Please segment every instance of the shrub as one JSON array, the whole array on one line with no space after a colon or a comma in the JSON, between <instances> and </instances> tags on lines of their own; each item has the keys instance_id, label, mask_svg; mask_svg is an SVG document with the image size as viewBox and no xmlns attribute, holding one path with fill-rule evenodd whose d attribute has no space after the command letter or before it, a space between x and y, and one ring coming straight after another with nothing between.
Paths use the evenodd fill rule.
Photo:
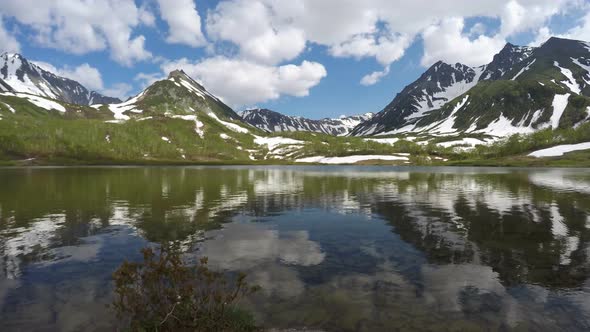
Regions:
<instances>
[{"instance_id":1,"label":"shrub","mask_svg":"<svg viewBox=\"0 0 590 332\"><path fill-rule=\"evenodd\" d=\"M115 296L113 307L122 323L134 331L256 331L253 318L247 313L238 309L235 303L240 299L254 292L258 289L247 284L244 273L234 277L210 270L207 265L207 258L201 258L198 263L192 264L182 259L182 252L177 244L165 244L156 249L148 248L142 249L143 263L124 262L113 275L115 286Z\"/></svg>"}]
</instances>

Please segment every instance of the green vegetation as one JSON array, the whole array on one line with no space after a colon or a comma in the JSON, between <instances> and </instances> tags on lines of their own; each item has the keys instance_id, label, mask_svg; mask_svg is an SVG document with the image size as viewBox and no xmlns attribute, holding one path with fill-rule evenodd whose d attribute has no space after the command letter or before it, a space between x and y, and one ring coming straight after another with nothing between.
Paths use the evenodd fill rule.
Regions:
<instances>
[{"instance_id":1,"label":"green vegetation","mask_svg":"<svg viewBox=\"0 0 590 332\"><path fill-rule=\"evenodd\" d=\"M12 119L0 121L0 159L11 160L34 158L47 161L67 160L90 163L120 163L169 161L186 162L201 162L243 160L248 159L248 152L236 149L236 141L245 149L255 148L252 136L234 133L229 134L234 139L226 140L219 136L223 129L220 124L209 118L203 117L203 121L208 127L202 140L195 132L195 122L164 117L148 121L129 121L119 124L90 119L69 120L52 116L37 117L19 116ZM165 141L162 137L166 137L170 141Z\"/></svg>"},{"instance_id":2,"label":"green vegetation","mask_svg":"<svg viewBox=\"0 0 590 332\"><path fill-rule=\"evenodd\" d=\"M133 263L125 261L113 275L115 286L115 298L112 306L124 325L134 331L257 331L252 315L237 308L236 304L241 299L257 291L258 287L249 286L243 273L233 278L207 268L207 258L201 258L197 264L190 264L182 257L182 253L178 244L164 244L159 249L146 248L142 250L144 262L140 263Z\"/></svg>"},{"instance_id":3,"label":"green vegetation","mask_svg":"<svg viewBox=\"0 0 590 332\"><path fill-rule=\"evenodd\" d=\"M107 109L63 104L68 112L48 111L38 107L23 98L0 95L0 165L156 164L288 164L299 158L314 156L339 157L353 155L393 155L403 153L409 154L409 163L416 165L440 165L589 166L585 152L571 153L559 158L531 158L526 155L532 151L562 144L571 144L590 141L590 124L575 125L588 117L589 97L571 96L562 118L562 124L558 130L543 129L530 135L516 135L492 144L469 149L458 147L443 147L438 143L461 140L468 137L486 141L492 137L484 134L460 134L446 137L416 134L384 136L378 138L398 138L394 145L361 137L337 137L319 133L301 132L283 132L270 135L236 120L223 103L217 102L210 97L204 98L183 88L177 88L177 83L167 80L152 85L146 92L146 96L136 106L142 113L127 112L131 120L113 124L112 113ZM472 115L468 118L480 118L478 123L488 123L501 114L509 117L527 102L539 108L550 107L555 87L547 88L535 82L523 81L497 81L482 83L472 89L473 94L482 98L470 98L470 111L487 109L485 116ZM269 152L266 146L255 144L255 136L283 137L302 141L304 144L284 144ZM250 133L235 132L209 115L215 113L224 121L233 123L248 129ZM533 113L529 112L520 124L535 126L539 121L546 122L543 115L532 124ZM444 107L438 114L446 114L458 100L457 99ZM369 161L364 163L398 164L406 162ZM191 118L180 119L180 115L194 115L200 126ZM457 119L459 127L466 127L468 123L461 124L462 117ZM7 104L19 110L13 114Z\"/></svg>"}]
</instances>

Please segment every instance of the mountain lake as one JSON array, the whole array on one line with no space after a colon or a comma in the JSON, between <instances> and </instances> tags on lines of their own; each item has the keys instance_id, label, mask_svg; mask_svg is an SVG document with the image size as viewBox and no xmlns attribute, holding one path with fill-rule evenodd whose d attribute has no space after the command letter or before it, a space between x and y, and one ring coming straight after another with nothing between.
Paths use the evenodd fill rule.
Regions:
<instances>
[{"instance_id":1,"label":"mountain lake","mask_svg":"<svg viewBox=\"0 0 590 332\"><path fill-rule=\"evenodd\" d=\"M113 298L112 274L124 260L141 261L140 249L148 245L176 239L190 255L209 257L209 265L221 271L247 273L248 280L262 288L240 304L252 313L259 325L278 330L301 329L325 331L474 330L582 331L590 329L590 169L449 168L362 166L231 166L225 167L74 167L0 168L0 319L2 331L115 331L118 319L108 306Z\"/></svg>"}]
</instances>

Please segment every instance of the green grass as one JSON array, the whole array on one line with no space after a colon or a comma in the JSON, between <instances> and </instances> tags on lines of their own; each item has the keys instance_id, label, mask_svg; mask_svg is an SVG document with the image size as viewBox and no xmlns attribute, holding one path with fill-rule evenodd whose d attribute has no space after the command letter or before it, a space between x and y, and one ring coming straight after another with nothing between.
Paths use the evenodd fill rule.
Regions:
<instances>
[{"instance_id":1,"label":"green grass","mask_svg":"<svg viewBox=\"0 0 590 332\"><path fill-rule=\"evenodd\" d=\"M5 120L0 121L0 158L4 160L35 158L46 160L74 160L110 163L116 161L122 163L140 161L184 161L182 154L186 157L186 162L229 161L249 159L247 152L236 149L238 143L246 149L253 148L254 144L251 136L245 137L239 134L229 133L235 140L224 140L218 135L222 129L216 121L209 123L202 140L195 131L193 122L179 119L164 118L145 121L129 121L119 124L106 123L102 120L80 119L75 121L51 117L20 117L11 121ZM170 143L164 141L162 137L169 137ZM206 123L211 119L202 119ZM106 140L109 136L110 143Z\"/></svg>"},{"instance_id":2,"label":"green grass","mask_svg":"<svg viewBox=\"0 0 590 332\"><path fill-rule=\"evenodd\" d=\"M291 164L294 159L312 156L338 157L353 155L390 155L398 153L409 153L411 163L417 165L475 165L498 166L590 166L589 153L583 152L571 153L559 158L527 158L529 152L557 145L590 142L590 122L575 128L571 126L555 130L545 129L529 135L516 135L489 145L483 146L467 151L440 147L437 143L471 137L483 140L490 137L485 135L460 135L441 137L423 135L411 140L405 139L403 135L391 136L401 139L393 145L374 142L361 137L337 137L319 133L301 132L283 132L270 135L290 138L306 142L297 151L284 160L263 158L269 153L261 146L255 144L253 135L233 132L206 114L212 111L224 111L222 105L190 94L180 96L184 89L173 92L162 87L162 91L143 101L141 117L150 116L154 119L140 121L132 119L123 123L106 123L104 119L112 119L112 114L107 110L65 104L68 111L63 113L41 109L21 98L0 96L0 165L26 165L30 164L51 165L114 164L122 165L131 164L155 165L166 164L184 165L197 164ZM195 109L198 118L204 125L205 136L201 138L195 131L195 122L171 118L165 114L175 114L188 107ZM577 120L590 104L585 98L571 98L566 114ZM231 121L249 129L252 134L262 136L269 135L226 116L223 121ZM171 97L184 99L187 104L179 108L165 101ZM4 103L8 103L18 110L15 114L11 113ZM420 145L414 141L428 139L430 144ZM256 151L251 154L261 161L252 161L247 150ZM433 157L446 158L448 162L437 161ZM396 163L379 161L368 163L391 164ZM222 133L231 138L225 139L221 138ZM171 142L164 141L161 137L167 137Z\"/></svg>"}]
</instances>

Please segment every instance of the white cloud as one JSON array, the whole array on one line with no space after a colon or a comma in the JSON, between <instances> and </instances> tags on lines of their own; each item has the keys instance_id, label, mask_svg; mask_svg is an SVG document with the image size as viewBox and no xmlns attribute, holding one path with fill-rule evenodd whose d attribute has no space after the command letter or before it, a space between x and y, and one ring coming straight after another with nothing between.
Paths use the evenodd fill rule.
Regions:
<instances>
[{"instance_id":1,"label":"white cloud","mask_svg":"<svg viewBox=\"0 0 590 332\"><path fill-rule=\"evenodd\" d=\"M529 45L530 46L538 47L539 46L546 41L553 35L548 27L541 27L537 32L535 38Z\"/></svg>"},{"instance_id":2,"label":"white cloud","mask_svg":"<svg viewBox=\"0 0 590 332\"><path fill-rule=\"evenodd\" d=\"M495 54L502 49L506 42L504 38L498 36L490 37L482 35L473 40L463 33L464 21L462 18L449 18L437 25L433 25L427 28L422 34L424 46L424 54L421 60L422 66L429 66L437 61L441 60L450 63L460 62L467 65L474 66L482 65L490 62Z\"/></svg>"},{"instance_id":3,"label":"white cloud","mask_svg":"<svg viewBox=\"0 0 590 332\"><path fill-rule=\"evenodd\" d=\"M34 61L35 64L46 70L59 76L65 77L76 81L80 83L90 90L99 91L104 88L102 77L98 69L93 67L86 63L83 64L76 67L71 67L67 66L62 68L58 68L46 62Z\"/></svg>"},{"instance_id":4,"label":"white cloud","mask_svg":"<svg viewBox=\"0 0 590 332\"><path fill-rule=\"evenodd\" d=\"M340 44L332 46L330 50L331 54L338 57L353 57L358 58L371 57L375 57L378 62L384 66L387 66L400 58L404 55L405 50L411 42L410 37L403 35L392 35L376 36L369 34L355 36L350 40Z\"/></svg>"},{"instance_id":5,"label":"white cloud","mask_svg":"<svg viewBox=\"0 0 590 332\"><path fill-rule=\"evenodd\" d=\"M364 84L376 82L387 73L386 68L403 56L406 50L417 36L428 38L422 65L428 65L440 59L452 62L481 65L488 61L505 43L507 37L526 31L534 31L546 23L549 18L566 10L580 5L580 0L484 0L480 1L456 0L452 2L421 0L404 1L378 0L299 0L227 0L219 3L207 19L207 32L214 40L231 42L238 47L238 57L265 64L276 64L296 58L304 52L306 44L310 42L327 47L330 54L339 57L364 58L373 57L383 66L383 70L366 75L362 80ZM483 35L488 29L483 23L475 24L469 32L463 32L464 19L473 17L486 17L500 20L500 31L495 35ZM435 40L435 32L444 33L441 39L446 40L446 44Z\"/></svg>"},{"instance_id":6,"label":"white cloud","mask_svg":"<svg viewBox=\"0 0 590 332\"><path fill-rule=\"evenodd\" d=\"M165 79L164 78L164 76L160 73L140 73L135 76L134 80L140 82L141 82L141 86L144 88L150 85L159 80Z\"/></svg>"},{"instance_id":7,"label":"white cloud","mask_svg":"<svg viewBox=\"0 0 590 332\"><path fill-rule=\"evenodd\" d=\"M145 49L145 37L141 35L133 36L132 30L142 24L153 24L155 18L144 8L138 8L133 0L113 0L91 1L75 0L65 1L49 0L45 1L29 0L3 2L2 11L4 15L13 17L19 22L31 28L34 32L33 40L42 46L54 48L77 54L83 54L110 48L111 58L121 64L129 66L137 61L149 59L152 54Z\"/></svg>"},{"instance_id":8,"label":"white cloud","mask_svg":"<svg viewBox=\"0 0 590 332\"><path fill-rule=\"evenodd\" d=\"M483 23L479 22L475 24L470 28L469 33L470 36L478 36L484 34L486 31L486 27Z\"/></svg>"},{"instance_id":9,"label":"white cloud","mask_svg":"<svg viewBox=\"0 0 590 332\"><path fill-rule=\"evenodd\" d=\"M43 69L59 76L68 78L78 82L91 91L96 91L108 96L123 98L127 96L132 89L131 85L123 83L117 83L107 88L104 84L101 73L97 68L93 67L86 63L80 65L75 67L66 66L61 68L58 68L49 63L40 61L32 61L37 65Z\"/></svg>"},{"instance_id":10,"label":"white cloud","mask_svg":"<svg viewBox=\"0 0 590 332\"><path fill-rule=\"evenodd\" d=\"M368 86L373 85L377 83L384 77L389 74L389 70L390 70L389 66L382 71L376 71L366 75L361 79L360 83L365 86Z\"/></svg>"},{"instance_id":11,"label":"white cloud","mask_svg":"<svg viewBox=\"0 0 590 332\"><path fill-rule=\"evenodd\" d=\"M586 41L590 41L590 13L587 13L580 21L579 25L571 29L565 33L562 37Z\"/></svg>"},{"instance_id":12,"label":"white cloud","mask_svg":"<svg viewBox=\"0 0 590 332\"><path fill-rule=\"evenodd\" d=\"M546 26L542 27L538 29L534 40L529 44L532 46L538 46L545 42L549 37L553 36L563 38L585 41L590 41L590 12L581 18L576 26L568 30L564 33L560 34L552 32L550 28ZM590 5L587 7L590 8Z\"/></svg>"},{"instance_id":13,"label":"white cloud","mask_svg":"<svg viewBox=\"0 0 590 332\"><path fill-rule=\"evenodd\" d=\"M215 10L207 16L207 31L210 37L219 40L229 41L239 46L241 56L247 59L269 64L274 64L297 57L305 48L306 40L303 30L291 26L274 12L272 7L261 1L242 0L226 1L219 3Z\"/></svg>"},{"instance_id":14,"label":"white cloud","mask_svg":"<svg viewBox=\"0 0 590 332\"><path fill-rule=\"evenodd\" d=\"M20 45L14 36L5 29L3 21L2 15L0 15L0 52L20 52Z\"/></svg>"},{"instance_id":15,"label":"white cloud","mask_svg":"<svg viewBox=\"0 0 590 332\"><path fill-rule=\"evenodd\" d=\"M165 41L172 43L184 44L195 47L206 45L206 41L201 30L201 19L193 0L158 0L161 16L168 23L169 29L169 34Z\"/></svg>"},{"instance_id":16,"label":"white cloud","mask_svg":"<svg viewBox=\"0 0 590 332\"><path fill-rule=\"evenodd\" d=\"M191 76L204 84L207 89L224 100L228 104L235 107L250 105L275 99L283 95L298 96L307 96L310 89L318 84L327 74L323 65L315 62L304 61L299 65L271 66L239 59L231 59L226 57L219 56L205 59L199 62L192 62L186 58L162 64L162 70L167 73L175 69L182 69Z\"/></svg>"},{"instance_id":17,"label":"white cloud","mask_svg":"<svg viewBox=\"0 0 590 332\"><path fill-rule=\"evenodd\" d=\"M560 12L560 9L565 5L566 1L555 0L551 2L541 1L528 1L529 5L522 5L519 1L513 0L506 4L500 17L501 19L501 28L500 34L503 36L509 36L513 34L537 28L545 23L548 18ZM520 2L525 3L525 1Z\"/></svg>"},{"instance_id":18,"label":"white cloud","mask_svg":"<svg viewBox=\"0 0 590 332\"><path fill-rule=\"evenodd\" d=\"M133 89L133 88L130 84L124 83L116 83L111 86L112 87L105 88L99 91L103 94L103 95L112 97L116 97L122 100L125 100L130 94Z\"/></svg>"},{"instance_id":19,"label":"white cloud","mask_svg":"<svg viewBox=\"0 0 590 332\"><path fill-rule=\"evenodd\" d=\"M490 36L482 34L487 28L481 23L476 24L468 33L464 33L464 17L460 16L446 18L424 29L422 33L424 44L424 55L421 61L422 65L428 66L439 60L451 63L459 62L473 66L483 65L491 61L493 57L506 43L506 38L516 34L541 28L549 18L564 11L571 6L579 5L576 0L556 0L552 1L534 0L513 0L505 2L497 1L496 15L500 21L500 30L497 34ZM545 33L537 38L548 38L546 30L538 30ZM537 40L532 43L537 44L543 41ZM492 16L492 12L483 16Z\"/></svg>"}]
</instances>

